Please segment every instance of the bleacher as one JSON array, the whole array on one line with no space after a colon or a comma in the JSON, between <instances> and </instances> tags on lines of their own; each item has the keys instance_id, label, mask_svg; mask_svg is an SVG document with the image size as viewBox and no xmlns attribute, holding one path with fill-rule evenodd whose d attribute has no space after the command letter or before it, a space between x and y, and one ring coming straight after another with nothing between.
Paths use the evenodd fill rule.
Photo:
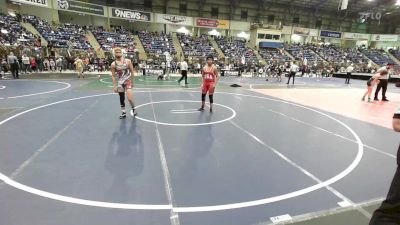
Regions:
<instances>
[{"instance_id":1,"label":"bleacher","mask_svg":"<svg viewBox=\"0 0 400 225\"><path fill-rule=\"evenodd\" d=\"M56 48L69 48L77 50L87 50L91 47L86 39L85 35L86 31L82 27L78 25L66 24L61 25L55 28L52 27L48 22L41 19L35 16L29 15L23 15L24 20L32 24L45 39L51 44Z\"/></svg>"},{"instance_id":2,"label":"bleacher","mask_svg":"<svg viewBox=\"0 0 400 225\"><path fill-rule=\"evenodd\" d=\"M271 61L277 62L281 62L279 63L290 61L290 57L284 54L280 49L264 48L260 48L259 51L259 53L262 58L263 59L268 62L273 62Z\"/></svg>"},{"instance_id":3,"label":"bleacher","mask_svg":"<svg viewBox=\"0 0 400 225\"><path fill-rule=\"evenodd\" d=\"M292 45L285 45L285 49L297 60L300 61L304 61L302 60L307 59L308 62L311 63L322 61L322 59L315 53L314 52L317 48L316 46L312 45L305 45L296 44Z\"/></svg>"},{"instance_id":4,"label":"bleacher","mask_svg":"<svg viewBox=\"0 0 400 225\"><path fill-rule=\"evenodd\" d=\"M207 35L202 35L199 37L195 37L179 33L178 32L177 37L178 39L181 44L184 56L186 57L190 56L197 57L204 57L208 55L216 55L216 52L209 41Z\"/></svg>"},{"instance_id":5,"label":"bleacher","mask_svg":"<svg viewBox=\"0 0 400 225\"><path fill-rule=\"evenodd\" d=\"M383 50L373 49L364 49L360 51L367 57L375 63L381 66L386 64L389 63L396 65L398 64L392 60L388 54L388 53Z\"/></svg>"},{"instance_id":6,"label":"bleacher","mask_svg":"<svg viewBox=\"0 0 400 225\"><path fill-rule=\"evenodd\" d=\"M236 39L224 37L214 37L214 38L217 43L219 47L223 52L226 58L228 58L233 60L235 61L239 61L244 55L246 63L253 62L257 61L257 57L255 53L254 54L254 50L246 46L246 41L242 39Z\"/></svg>"},{"instance_id":7,"label":"bleacher","mask_svg":"<svg viewBox=\"0 0 400 225\"><path fill-rule=\"evenodd\" d=\"M396 49L390 49L389 51L396 59L400 60L400 50Z\"/></svg>"},{"instance_id":8,"label":"bleacher","mask_svg":"<svg viewBox=\"0 0 400 225\"><path fill-rule=\"evenodd\" d=\"M176 51L173 43L172 36L169 34L154 32L143 31L139 31L138 34L140 40L147 54L161 55L166 52L170 53L171 55L175 55Z\"/></svg>"},{"instance_id":9,"label":"bleacher","mask_svg":"<svg viewBox=\"0 0 400 225\"><path fill-rule=\"evenodd\" d=\"M135 52L136 47L133 38L131 34L128 30L118 27L114 28L112 32L108 32L103 29L102 27L97 27L99 28L92 28L91 31L103 50L108 51L110 51L115 47L125 48L129 54Z\"/></svg>"},{"instance_id":10,"label":"bleacher","mask_svg":"<svg viewBox=\"0 0 400 225\"><path fill-rule=\"evenodd\" d=\"M338 64L346 64L350 63L359 64L366 64L368 63L368 59L364 57L362 53L355 49L348 49L340 48L336 46L332 45L323 45L316 48L315 51L316 52L323 58L327 61L331 63Z\"/></svg>"},{"instance_id":11,"label":"bleacher","mask_svg":"<svg viewBox=\"0 0 400 225\"><path fill-rule=\"evenodd\" d=\"M24 45L33 46L35 42L36 38L32 33L28 32L25 28L21 26L16 17L15 17L8 15L0 15L0 43L1 45L10 46L15 46Z\"/></svg>"}]
</instances>

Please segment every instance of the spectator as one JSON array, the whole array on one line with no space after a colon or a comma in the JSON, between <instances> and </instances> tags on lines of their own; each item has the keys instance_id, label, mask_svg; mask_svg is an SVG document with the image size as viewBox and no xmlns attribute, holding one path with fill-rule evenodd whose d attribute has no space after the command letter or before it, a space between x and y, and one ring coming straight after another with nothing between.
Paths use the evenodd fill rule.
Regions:
<instances>
[{"instance_id":1,"label":"spectator","mask_svg":"<svg viewBox=\"0 0 400 225\"><path fill-rule=\"evenodd\" d=\"M30 59L30 63L31 69L32 71L37 72L38 65L37 64L35 57L31 57Z\"/></svg>"},{"instance_id":2,"label":"spectator","mask_svg":"<svg viewBox=\"0 0 400 225\"><path fill-rule=\"evenodd\" d=\"M61 57L57 57L59 58L56 60L56 64L57 72L59 70L61 74L63 67L63 59Z\"/></svg>"},{"instance_id":3,"label":"spectator","mask_svg":"<svg viewBox=\"0 0 400 225\"><path fill-rule=\"evenodd\" d=\"M50 66L50 62L47 57L46 59L45 57L45 61L44 59L43 64L44 71L49 71Z\"/></svg>"},{"instance_id":4,"label":"spectator","mask_svg":"<svg viewBox=\"0 0 400 225\"><path fill-rule=\"evenodd\" d=\"M29 72L27 71L31 72L30 60L28 56L24 54L22 57L22 69L26 75Z\"/></svg>"},{"instance_id":5,"label":"spectator","mask_svg":"<svg viewBox=\"0 0 400 225\"><path fill-rule=\"evenodd\" d=\"M56 66L55 62L53 58L50 58L49 65L50 65L50 69L51 71L55 71L56 70Z\"/></svg>"}]
</instances>

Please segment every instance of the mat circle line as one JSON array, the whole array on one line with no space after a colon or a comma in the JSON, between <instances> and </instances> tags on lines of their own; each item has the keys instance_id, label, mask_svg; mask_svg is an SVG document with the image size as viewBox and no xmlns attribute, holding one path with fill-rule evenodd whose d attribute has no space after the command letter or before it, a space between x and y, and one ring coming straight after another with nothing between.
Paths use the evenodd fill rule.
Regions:
<instances>
[{"instance_id":1,"label":"mat circle line","mask_svg":"<svg viewBox=\"0 0 400 225\"><path fill-rule=\"evenodd\" d=\"M256 200L218 205L200 206L191 206L185 207L173 206L168 204L162 205L140 204L132 204L95 201L65 196L33 188L18 182L12 179L0 172L0 180L9 185L20 190L36 195L47 198L64 202L89 206L108 208L125 209L154 210L171 210L178 213L218 211L225 210L236 209L267 204L284 200L300 196L328 186L340 180L352 172L359 164L364 153L363 144L356 132L343 122L325 113L312 108L283 100L254 95L225 92L215 92L219 94L235 95L255 98L279 102L295 106L312 111L331 119L343 126L353 135L357 142L357 155L350 165L343 171L331 178L315 185L292 192L276 196ZM0 122L0 126L9 121L29 112L39 109L71 101L96 97L111 95L115 93L107 93L105 94L100 94L80 97L63 100L32 108L14 115ZM135 93L143 93L168 92L170 91L139 91ZM192 91L177 91L180 92L194 92Z\"/></svg>"}]
</instances>

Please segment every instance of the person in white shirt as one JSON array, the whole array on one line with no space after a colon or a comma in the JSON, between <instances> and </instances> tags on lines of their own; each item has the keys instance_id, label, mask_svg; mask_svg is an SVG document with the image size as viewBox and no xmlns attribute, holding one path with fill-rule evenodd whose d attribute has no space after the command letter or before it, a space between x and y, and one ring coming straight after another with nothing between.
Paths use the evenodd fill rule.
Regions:
<instances>
[{"instance_id":1,"label":"person in white shirt","mask_svg":"<svg viewBox=\"0 0 400 225\"><path fill-rule=\"evenodd\" d=\"M295 80L295 76L296 74L299 70L299 65L298 67L297 62L292 62L292 64L289 70L290 70L289 76L287 84L288 86L290 82L291 77L292 78L293 77L292 85L294 85Z\"/></svg>"},{"instance_id":2,"label":"person in white shirt","mask_svg":"<svg viewBox=\"0 0 400 225\"><path fill-rule=\"evenodd\" d=\"M56 61L56 66L57 70L61 71L60 72L61 74L62 70L62 59L60 56Z\"/></svg>"},{"instance_id":3,"label":"person in white shirt","mask_svg":"<svg viewBox=\"0 0 400 225\"><path fill-rule=\"evenodd\" d=\"M350 80L352 73L354 69L353 64L350 64L346 69L346 73L347 73L346 77L345 84L350 84Z\"/></svg>"},{"instance_id":4,"label":"person in white shirt","mask_svg":"<svg viewBox=\"0 0 400 225\"><path fill-rule=\"evenodd\" d=\"M185 59L180 63L181 74L181 78L178 81L179 84L184 78L185 80L185 85L188 85L187 78L188 65Z\"/></svg>"},{"instance_id":5,"label":"person in white shirt","mask_svg":"<svg viewBox=\"0 0 400 225\"><path fill-rule=\"evenodd\" d=\"M378 101L379 100L378 97L379 92L382 88L382 101L388 101L387 96L386 98L386 94L388 83L389 75L393 66L393 65L388 63L386 66L382 67L376 71L379 72L386 70L390 72L384 76L382 76L378 79L380 80L379 84L378 84L375 92L374 101Z\"/></svg>"},{"instance_id":6,"label":"person in white shirt","mask_svg":"<svg viewBox=\"0 0 400 225\"><path fill-rule=\"evenodd\" d=\"M24 73L27 74L29 70L30 73L30 58L26 55L24 54L22 57L22 61Z\"/></svg>"},{"instance_id":7,"label":"person in white shirt","mask_svg":"<svg viewBox=\"0 0 400 225\"><path fill-rule=\"evenodd\" d=\"M55 65L55 61L51 58L49 63L50 65L50 69L51 71L55 71L56 69Z\"/></svg>"},{"instance_id":8,"label":"person in white shirt","mask_svg":"<svg viewBox=\"0 0 400 225\"><path fill-rule=\"evenodd\" d=\"M197 63L197 72L199 75L201 71L201 67L200 63Z\"/></svg>"}]
</instances>

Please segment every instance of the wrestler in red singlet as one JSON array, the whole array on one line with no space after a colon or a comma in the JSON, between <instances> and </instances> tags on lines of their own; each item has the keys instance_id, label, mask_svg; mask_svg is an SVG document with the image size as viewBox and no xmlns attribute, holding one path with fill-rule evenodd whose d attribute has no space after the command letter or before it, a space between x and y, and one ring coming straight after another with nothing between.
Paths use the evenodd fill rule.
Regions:
<instances>
[{"instance_id":1,"label":"wrestler in red singlet","mask_svg":"<svg viewBox=\"0 0 400 225\"><path fill-rule=\"evenodd\" d=\"M202 88L202 105L199 111L203 111L205 106L205 101L207 92L209 94L210 108L210 112L212 112L213 102L213 96L215 89L216 86L218 82L218 71L216 67L213 63L213 56L208 56L207 59L207 63L202 70L203 83Z\"/></svg>"}]
</instances>

